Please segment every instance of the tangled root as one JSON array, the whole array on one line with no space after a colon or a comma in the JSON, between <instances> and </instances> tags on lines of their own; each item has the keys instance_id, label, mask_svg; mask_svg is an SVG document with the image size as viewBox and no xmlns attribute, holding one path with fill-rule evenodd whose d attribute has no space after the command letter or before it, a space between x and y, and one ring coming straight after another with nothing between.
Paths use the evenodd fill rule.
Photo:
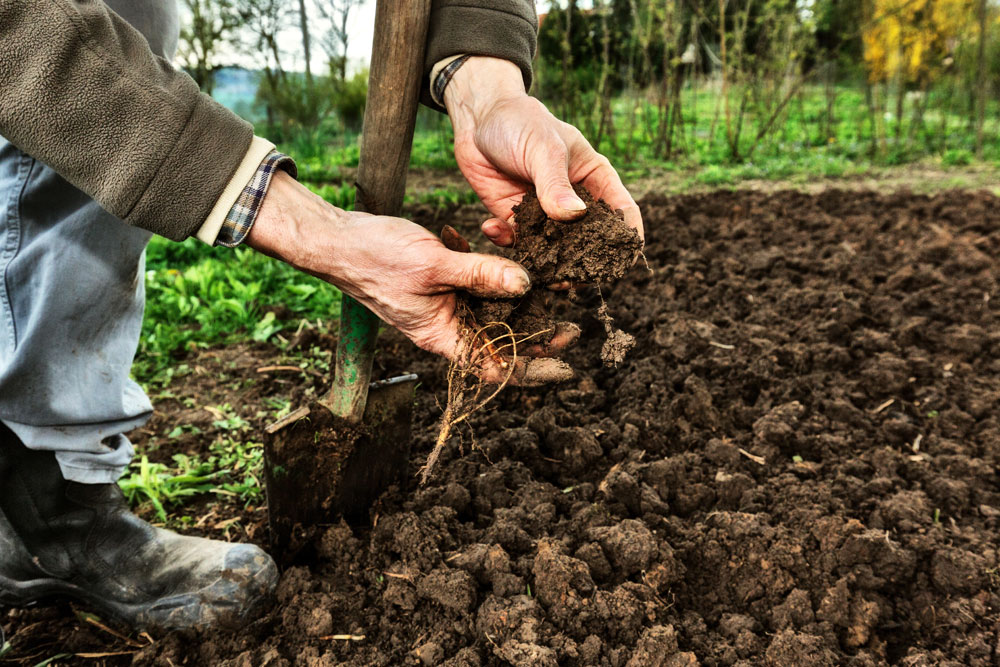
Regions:
<instances>
[{"instance_id":1,"label":"tangled root","mask_svg":"<svg viewBox=\"0 0 1000 667\"><path fill-rule=\"evenodd\" d=\"M464 343L462 356L450 363L448 371L447 398L436 443L420 471L420 484L426 484L431 475L450 436L454 427L462 423L489 403L506 387L514 376L518 359L518 346L532 339L551 333L553 329L547 329L530 334L516 334L506 322L494 321L480 327L465 327L463 333ZM484 397L487 385L476 373L489 364L494 364L506 373L503 379L495 389Z\"/></svg>"}]
</instances>

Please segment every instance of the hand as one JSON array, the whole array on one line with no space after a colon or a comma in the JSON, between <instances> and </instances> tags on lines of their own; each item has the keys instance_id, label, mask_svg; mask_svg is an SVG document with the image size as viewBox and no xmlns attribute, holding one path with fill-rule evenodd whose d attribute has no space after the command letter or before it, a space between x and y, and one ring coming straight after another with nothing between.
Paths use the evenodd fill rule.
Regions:
<instances>
[{"instance_id":1,"label":"hand","mask_svg":"<svg viewBox=\"0 0 1000 667\"><path fill-rule=\"evenodd\" d=\"M496 245L509 246L515 241L515 225L512 219L512 207L520 202L528 187L534 183L542 207L552 219L569 221L580 218L586 207L572 189L571 183L581 182L595 199L602 198L614 209L622 209L628 224L644 237L640 211L608 160L596 152L576 128L555 118L540 101L527 95L519 68L506 60L473 56L458 70L445 90L444 100L454 127L456 160L464 176L494 217L483 223L482 230Z\"/></svg>"},{"instance_id":2,"label":"hand","mask_svg":"<svg viewBox=\"0 0 1000 667\"><path fill-rule=\"evenodd\" d=\"M530 287L530 279L517 263L495 256L450 251L426 229L403 219L348 212L333 207L281 171L275 175L247 241L250 246L334 285L366 306L388 324L397 328L419 347L453 360L461 358L463 344L455 311L455 289L462 289L481 296L511 297L523 294ZM523 384L563 380L573 375L567 366L551 359L525 360L513 378ZM481 372L487 382L502 379L499 369L485 367ZM538 355L555 351L551 349L535 351Z\"/></svg>"}]
</instances>

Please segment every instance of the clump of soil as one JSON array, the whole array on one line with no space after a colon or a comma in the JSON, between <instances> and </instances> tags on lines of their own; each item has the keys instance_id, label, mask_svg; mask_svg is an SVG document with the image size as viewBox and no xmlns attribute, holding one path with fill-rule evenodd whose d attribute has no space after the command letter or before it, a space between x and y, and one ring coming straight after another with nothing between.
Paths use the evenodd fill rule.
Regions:
<instances>
[{"instance_id":1,"label":"clump of soil","mask_svg":"<svg viewBox=\"0 0 1000 667\"><path fill-rule=\"evenodd\" d=\"M556 323L551 314L550 297L539 287L562 284L574 285L611 283L621 279L632 265L643 244L638 233L626 224L622 212L613 210L603 199L595 200L583 185L577 184L574 189L588 207L581 219L569 222L554 220L546 215L533 188L528 191L522 201L513 209L517 226L517 238L509 257L524 267L531 279L533 287L526 295L517 300L480 298L465 294L459 296L459 309L467 329L473 333L486 327L485 335L496 334L498 324L509 326L513 340L530 338L533 343L545 343L551 340ZM600 355L606 365L617 366L635 343L632 336L614 328L606 305L602 305L598 315L606 326L607 342ZM511 355L491 351L494 357Z\"/></svg>"},{"instance_id":2,"label":"clump of soil","mask_svg":"<svg viewBox=\"0 0 1000 667\"><path fill-rule=\"evenodd\" d=\"M626 225L622 211L614 211L602 200L596 201L581 184L574 189L587 205L587 210L579 220L569 222L550 219L542 208L535 190L531 189L514 209L518 238L509 256L525 268L533 284L526 294L517 299L484 298L465 293L459 293L457 307L465 343L463 357L453 362L449 370L447 394L437 442L422 471L422 480L426 483L454 427L493 400L500 391L484 392L484 384L474 371L484 366L496 365L506 374L500 383L501 390L515 374L519 355L526 345L543 345L552 342L558 327L546 290L538 286L610 282L621 278L631 266L642 245L638 232ZM634 337L614 327L603 298L598 314L608 337L599 355L606 366L618 366L635 343ZM445 226L441 235L446 246L455 251L470 252L470 245L451 226ZM539 383L565 380L564 364L560 364L550 376L540 376Z\"/></svg>"},{"instance_id":3,"label":"clump of soil","mask_svg":"<svg viewBox=\"0 0 1000 667\"><path fill-rule=\"evenodd\" d=\"M580 219L570 222L551 219L544 212L534 189L530 190L521 202L513 208L517 225L517 238L511 258L526 268L535 284L550 285L563 282L600 284L620 280L632 265L642 246L638 233L626 224L622 212L613 210L603 199L595 201L585 188L578 184L574 189L587 206L587 211Z\"/></svg>"}]
</instances>

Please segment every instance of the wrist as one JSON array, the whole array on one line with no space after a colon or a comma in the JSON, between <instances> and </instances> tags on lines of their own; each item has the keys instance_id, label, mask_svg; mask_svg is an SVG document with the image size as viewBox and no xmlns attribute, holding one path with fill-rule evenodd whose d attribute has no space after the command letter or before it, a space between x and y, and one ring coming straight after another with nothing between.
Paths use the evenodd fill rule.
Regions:
<instances>
[{"instance_id":1,"label":"wrist","mask_svg":"<svg viewBox=\"0 0 1000 667\"><path fill-rule=\"evenodd\" d=\"M520 68L512 62L503 59L481 56L472 56L454 74L444 92L444 104L456 130L475 127L490 111L505 101L527 95Z\"/></svg>"},{"instance_id":2,"label":"wrist","mask_svg":"<svg viewBox=\"0 0 1000 667\"><path fill-rule=\"evenodd\" d=\"M329 250L327 246L331 245L335 248L340 244L328 242L344 224L346 212L332 206L310 191L285 172L279 172L274 175L263 201L255 222L246 239L246 244L258 251L287 263L299 269L316 275L320 266L315 256ZM328 256L322 264L327 270L331 263Z\"/></svg>"}]
</instances>

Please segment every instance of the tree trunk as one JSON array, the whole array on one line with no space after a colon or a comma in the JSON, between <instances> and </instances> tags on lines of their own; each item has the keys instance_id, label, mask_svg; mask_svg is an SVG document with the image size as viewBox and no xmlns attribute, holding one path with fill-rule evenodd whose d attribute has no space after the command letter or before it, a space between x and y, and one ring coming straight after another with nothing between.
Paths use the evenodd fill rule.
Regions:
<instances>
[{"instance_id":1,"label":"tree trunk","mask_svg":"<svg viewBox=\"0 0 1000 667\"><path fill-rule=\"evenodd\" d=\"M895 124L895 137L897 150L902 136L904 107L906 90L906 62L902 30L900 33L898 47L900 64L895 75L896 85Z\"/></svg>"},{"instance_id":2,"label":"tree trunk","mask_svg":"<svg viewBox=\"0 0 1000 667\"><path fill-rule=\"evenodd\" d=\"M735 158L735 148L733 142L733 136L732 123L729 99L729 86L727 68L727 51L725 22L726 8L726 0L719 0L718 4L719 8L719 27L720 49L721 71L721 87L722 101L724 109L726 136L727 141L730 146L731 152Z\"/></svg>"},{"instance_id":3,"label":"tree trunk","mask_svg":"<svg viewBox=\"0 0 1000 667\"><path fill-rule=\"evenodd\" d=\"M599 151L606 131L613 139L613 122L611 105L612 93L610 82L611 63L610 54L611 35L608 20L608 14L610 7L606 8L601 0L594 0L594 10L600 12L602 33L602 65L599 89L600 100L599 107L599 121L596 133L595 144Z\"/></svg>"},{"instance_id":4,"label":"tree trunk","mask_svg":"<svg viewBox=\"0 0 1000 667\"><path fill-rule=\"evenodd\" d=\"M347 62L348 38L347 25L350 8L350 3L343 10L341 16L341 25L340 38L342 45L342 54L339 65L341 81L346 81L346 68Z\"/></svg>"},{"instance_id":5,"label":"tree trunk","mask_svg":"<svg viewBox=\"0 0 1000 667\"><path fill-rule=\"evenodd\" d=\"M987 17L987 0L978 0L978 20L980 35L978 50L976 116L976 157L981 159L983 150L985 113L987 94L987 77L986 44L988 32Z\"/></svg>"},{"instance_id":6,"label":"tree trunk","mask_svg":"<svg viewBox=\"0 0 1000 667\"><path fill-rule=\"evenodd\" d=\"M561 46L562 54L562 88L561 92L562 104L562 118L568 122L572 122L571 110L573 112L571 101L572 94L570 80L570 75L572 67L572 17L576 4L575 0L570 0L566 9L564 29Z\"/></svg>"},{"instance_id":7,"label":"tree trunk","mask_svg":"<svg viewBox=\"0 0 1000 667\"><path fill-rule=\"evenodd\" d=\"M299 0L299 9L300 25L302 36L305 61L305 72L307 84L311 89L312 82L311 61L310 35L308 25L308 17L306 5L306 0Z\"/></svg>"}]
</instances>

